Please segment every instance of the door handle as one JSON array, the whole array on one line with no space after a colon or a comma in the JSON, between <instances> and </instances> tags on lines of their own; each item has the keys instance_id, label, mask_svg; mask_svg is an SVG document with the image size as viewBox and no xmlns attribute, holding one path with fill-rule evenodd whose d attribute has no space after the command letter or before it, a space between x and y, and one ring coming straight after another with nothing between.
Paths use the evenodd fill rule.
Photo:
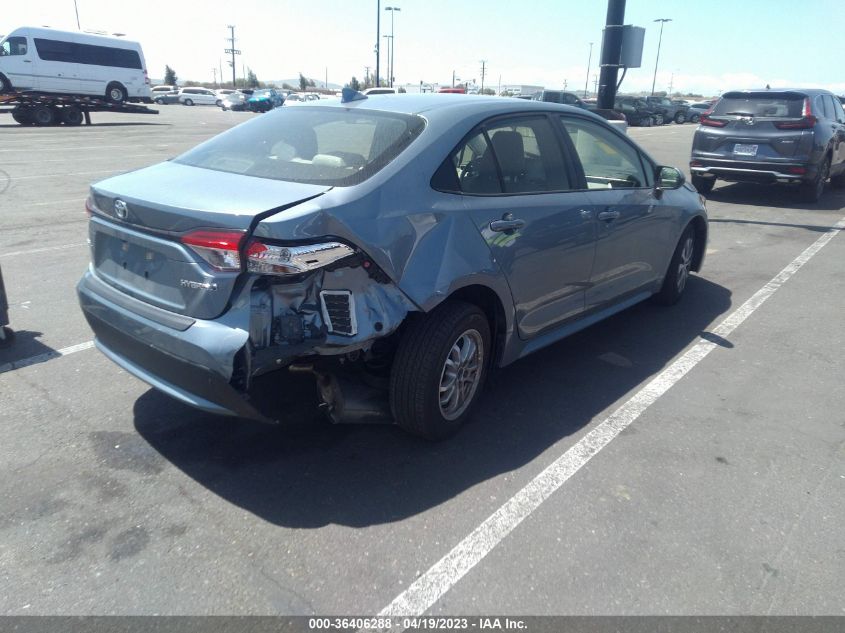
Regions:
<instances>
[{"instance_id":1,"label":"door handle","mask_svg":"<svg viewBox=\"0 0 845 633\"><path fill-rule=\"evenodd\" d=\"M599 220L608 221L614 220L620 217L620 212L616 211L602 211L597 216Z\"/></svg>"},{"instance_id":2,"label":"door handle","mask_svg":"<svg viewBox=\"0 0 845 633\"><path fill-rule=\"evenodd\" d=\"M32 61L31 60L23 59L25 60L21 60L25 63L32 63Z\"/></svg>"},{"instance_id":3,"label":"door handle","mask_svg":"<svg viewBox=\"0 0 845 633\"><path fill-rule=\"evenodd\" d=\"M512 213L505 213L501 220L494 220L490 222L489 227L493 232L508 232L520 229L525 226L525 221L521 219L514 219Z\"/></svg>"}]
</instances>

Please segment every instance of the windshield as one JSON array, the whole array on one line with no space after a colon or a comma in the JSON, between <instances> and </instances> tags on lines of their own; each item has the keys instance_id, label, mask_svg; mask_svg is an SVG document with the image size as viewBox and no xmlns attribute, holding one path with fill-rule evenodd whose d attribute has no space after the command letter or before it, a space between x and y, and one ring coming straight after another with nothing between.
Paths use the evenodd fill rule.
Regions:
<instances>
[{"instance_id":1,"label":"windshield","mask_svg":"<svg viewBox=\"0 0 845 633\"><path fill-rule=\"evenodd\" d=\"M784 93L778 94L765 93L761 94L725 94L713 109L713 115L727 115L784 118L796 118L801 117L805 96L796 93L788 94Z\"/></svg>"},{"instance_id":2,"label":"windshield","mask_svg":"<svg viewBox=\"0 0 845 633\"><path fill-rule=\"evenodd\" d=\"M418 116L357 110L304 106L298 108L280 109L237 127L202 144L175 159L179 163L219 171L278 180L335 186L351 186L366 180L390 162L418 136L424 127L424 120Z\"/></svg>"}]
</instances>

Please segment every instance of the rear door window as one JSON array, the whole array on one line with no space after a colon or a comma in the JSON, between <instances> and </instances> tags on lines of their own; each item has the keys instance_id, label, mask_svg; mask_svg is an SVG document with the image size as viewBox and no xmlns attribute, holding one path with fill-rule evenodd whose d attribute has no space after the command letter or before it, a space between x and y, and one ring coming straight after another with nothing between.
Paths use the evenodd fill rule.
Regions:
<instances>
[{"instance_id":1,"label":"rear door window","mask_svg":"<svg viewBox=\"0 0 845 633\"><path fill-rule=\"evenodd\" d=\"M569 190L570 185L565 166L561 148L550 122L546 117L538 117L496 121L486 129L498 166L504 193L531 193Z\"/></svg>"}]
</instances>

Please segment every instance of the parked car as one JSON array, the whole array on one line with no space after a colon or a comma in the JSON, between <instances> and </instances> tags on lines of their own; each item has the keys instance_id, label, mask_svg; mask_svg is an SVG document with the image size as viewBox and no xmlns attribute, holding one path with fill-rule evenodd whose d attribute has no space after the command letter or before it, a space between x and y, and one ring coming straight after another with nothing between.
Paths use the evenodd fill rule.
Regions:
<instances>
[{"instance_id":1,"label":"parked car","mask_svg":"<svg viewBox=\"0 0 845 633\"><path fill-rule=\"evenodd\" d=\"M698 123L701 116L713 106L710 102L697 102L689 105L687 117L690 122L694 123Z\"/></svg>"},{"instance_id":2,"label":"parked car","mask_svg":"<svg viewBox=\"0 0 845 633\"><path fill-rule=\"evenodd\" d=\"M705 195L711 191L717 179L762 183L797 183L802 199L811 202L819 201L829 177L832 186L845 187L845 111L836 96L825 90L745 90L725 93L709 113L701 116L701 125L694 136L690 163L693 185Z\"/></svg>"},{"instance_id":3,"label":"parked car","mask_svg":"<svg viewBox=\"0 0 845 633\"><path fill-rule=\"evenodd\" d=\"M334 420L392 420L411 432L436 440L455 433L481 397L485 374L648 298L670 305L682 298L690 272L701 267L707 240L707 217L703 202L678 169L660 165L632 140L586 110L555 104L488 97L461 100L449 95L409 95L403 99L367 98L352 101L326 100L306 107L277 109L211 139L171 160L93 184L88 202L92 263L78 285L79 301L100 349L122 368L173 397L202 410L268 421L279 415L254 398L256 379L284 390L286 370L315 375L326 410Z\"/></svg>"},{"instance_id":4,"label":"parked car","mask_svg":"<svg viewBox=\"0 0 845 633\"><path fill-rule=\"evenodd\" d=\"M261 89L254 91L247 101L247 105L249 110L257 112L266 112L284 104L285 98L274 89Z\"/></svg>"},{"instance_id":5,"label":"parked car","mask_svg":"<svg viewBox=\"0 0 845 633\"><path fill-rule=\"evenodd\" d=\"M163 85L155 86L151 89L151 94L153 102L159 105L165 105L179 102L179 88L175 86Z\"/></svg>"},{"instance_id":6,"label":"parked car","mask_svg":"<svg viewBox=\"0 0 845 633\"><path fill-rule=\"evenodd\" d=\"M232 110L233 111L245 111L249 109L247 104L248 96L238 91L234 91L224 96L221 101L220 106L224 111Z\"/></svg>"},{"instance_id":7,"label":"parked car","mask_svg":"<svg viewBox=\"0 0 845 633\"><path fill-rule=\"evenodd\" d=\"M222 99L212 90L200 87L185 87L180 90L178 97L178 101L184 105L188 106L199 105L221 105Z\"/></svg>"},{"instance_id":8,"label":"parked car","mask_svg":"<svg viewBox=\"0 0 845 633\"><path fill-rule=\"evenodd\" d=\"M624 96L618 96L614 102L614 109L624 115L629 125L649 127L653 125L660 125L663 121L662 115L657 113L642 99L634 97Z\"/></svg>"},{"instance_id":9,"label":"parked car","mask_svg":"<svg viewBox=\"0 0 845 633\"><path fill-rule=\"evenodd\" d=\"M583 109L589 109L588 105L579 97L575 93L558 90L543 90L537 92L530 96L531 99L544 102L557 103L579 107Z\"/></svg>"},{"instance_id":10,"label":"parked car","mask_svg":"<svg viewBox=\"0 0 845 633\"><path fill-rule=\"evenodd\" d=\"M142 48L139 43L121 38L45 28L21 27L0 39L0 93L27 90L66 94L87 95L103 98L114 103L133 101L151 102L151 90Z\"/></svg>"},{"instance_id":11,"label":"parked car","mask_svg":"<svg viewBox=\"0 0 845 633\"><path fill-rule=\"evenodd\" d=\"M655 112L661 114L664 124L673 121L679 125L687 121L687 114L688 108L682 104L677 104L668 98L664 97L646 97L645 101Z\"/></svg>"}]
</instances>

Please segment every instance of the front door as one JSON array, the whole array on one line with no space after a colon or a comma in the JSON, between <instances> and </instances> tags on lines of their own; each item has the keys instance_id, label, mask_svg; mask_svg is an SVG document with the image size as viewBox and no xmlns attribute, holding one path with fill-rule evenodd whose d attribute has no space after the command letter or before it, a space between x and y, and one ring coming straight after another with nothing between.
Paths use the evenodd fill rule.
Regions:
<instances>
[{"instance_id":1,"label":"front door","mask_svg":"<svg viewBox=\"0 0 845 633\"><path fill-rule=\"evenodd\" d=\"M458 153L455 160L464 197L465 205L509 283L514 301L518 333L521 338L528 339L583 311L585 292L593 263L595 244L595 223L586 210L587 201L584 192L571 191L575 173L564 163L560 142L551 119L543 114L495 119L482 126Z\"/></svg>"},{"instance_id":2,"label":"front door","mask_svg":"<svg viewBox=\"0 0 845 633\"><path fill-rule=\"evenodd\" d=\"M596 256L585 300L587 309L597 309L646 289L651 290L664 273L666 242L672 239L675 214L670 206L655 196L653 176L646 160L634 146L603 126L583 118L566 116L562 121L583 169L587 190L587 208L597 224Z\"/></svg>"},{"instance_id":3,"label":"front door","mask_svg":"<svg viewBox=\"0 0 845 633\"><path fill-rule=\"evenodd\" d=\"M15 90L35 90L40 88L37 73L37 57L27 37L23 36L12 36L5 40L0 51L0 72L6 76Z\"/></svg>"}]
</instances>

